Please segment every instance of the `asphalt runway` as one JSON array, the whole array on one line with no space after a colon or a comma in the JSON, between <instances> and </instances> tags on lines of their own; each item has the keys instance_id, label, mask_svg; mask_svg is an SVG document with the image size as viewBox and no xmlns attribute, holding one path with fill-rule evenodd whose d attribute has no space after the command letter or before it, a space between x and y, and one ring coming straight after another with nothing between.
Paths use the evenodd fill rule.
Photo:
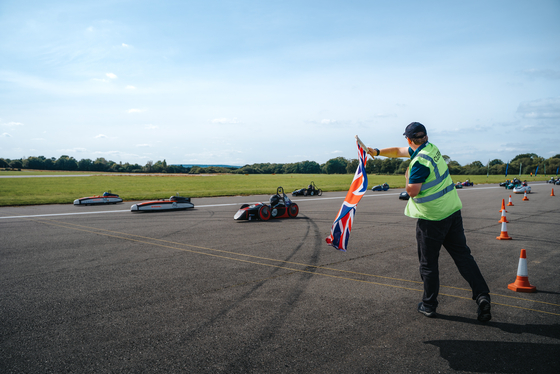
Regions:
<instances>
[{"instance_id":1,"label":"asphalt runway","mask_svg":"<svg viewBox=\"0 0 560 374\"><path fill-rule=\"evenodd\" d=\"M196 209L175 212L130 213L131 202L108 206L56 205L0 208L1 323L0 364L1 373L172 373L526 373L560 373L560 195L551 197L551 184L533 182L529 202L494 184L466 187L459 191L464 207L462 212L468 243L490 287L493 304L493 320L483 325L476 320L476 306L467 285L443 248L440 257L441 286L437 319L429 319L415 311L422 294L416 253L415 220L403 216L405 202L398 199L399 190L367 193L359 204L346 254L324 244L345 193L326 193L319 197L293 197L301 209L298 218L264 222L232 220L240 203L269 200L267 196L192 199ZM528 294L512 292L506 286L515 281L521 248L527 249L529 280L539 292ZM514 240L500 241L500 206L512 194L513 206L507 207L508 233Z\"/></svg>"}]
</instances>

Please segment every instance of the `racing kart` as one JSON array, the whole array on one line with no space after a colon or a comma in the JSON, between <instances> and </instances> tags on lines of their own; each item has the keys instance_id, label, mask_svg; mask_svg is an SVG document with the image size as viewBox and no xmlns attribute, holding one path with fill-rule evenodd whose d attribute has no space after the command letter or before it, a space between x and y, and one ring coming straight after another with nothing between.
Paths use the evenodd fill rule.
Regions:
<instances>
[{"instance_id":1,"label":"racing kart","mask_svg":"<svg viewBox=\"0 0 560 374\"><path fill-rule=\"evenodd\" d=\"M474 183L467 179L466 181L461 184L464 186L474 186Z\"/></svg>"},{"instance_id":2,"label":"racing kart","mask_svg":"<svg viewBox=\"0 0 560 374\"><path fill-rule=\"evenodd\" d=\"M191 203L191 198L179 196L178 194L174 196L172 196L168 199L163 199L145 202L131 205L131 212L148 211L162 211L179 210L183 210L191 208L195 208L193 203Z\"/></svg>"},{"instance_id":3,"label":"racing kart","mask_svg":"<svg viewBox=\"0 0 560 374\"><path fill-rule=\"evenodd\" d=\"M234 216L234 220L261 220L266 221L273 218L293 218L297 217L299 210L298 205L290 200L284 192L283 187L278 187L276 194L270 197L268 205L264 203L248 204L243 204Z\"/></svg>"},{"instance_id":4,"label":"racing kart","mask_svg":"<svg viewBox=\"0 0 560 374\"><path fill-rule=\"evenodd\" d=\"M371 191L385 191L389 190L389 185L387 183L383 183L385 184L373 186L371 189Z\"/></svg>"},{"instance_id":5,"label":"racing kart","mask_svg":"<svg viewBox=\"0 0 560 374\"><path fill-rule=\"evenodd\" d=\"M116 194L112 194L110 190L108 192L104 192L102 196L97 196L85 197L74 200L73 205L93 205L110 204L114 204L124 201Z\"/></svg>"},{"instance_id":6,"label":"racing kart","mask_svg":"<svg viewBox=\"0 0 560 374\"><path fill-rule=\"evenodd\" d=\"M512 189L517 186L522 184L522 182L517 178L512 179L512 180L505 184L505 189Z\"/></svg>"},{"instance_id":7,"label":"racing kart","mask_svg":"<svg viewBox=\"0 0 560 374\"><path fill-rule=\"evenodd\" d=\"M524 183L520 185L516 185L514 188L513 186L513 192L517 194L531 193L531 188L526 182L522 182Z\"/></svg>"},{"instance_id":8,"label":"racing kart","mask_svg":"<svg viewBox=\"0 0 560 374\"><path fill-rule=\"evenodd\" d=\"M462 182L458 181L455 185L456 190L457 189L459 189L463 188L463 186Z\"/></svg>"},{"instance_id":9,"label":"racing kart","mask_svg":"<svg viewBox=\"0 0 560 374\"><path fill-rule=\"evenodd\" d=\"M296 190L292 191L292 196L297 196L301 195L306 196L310 195L313 196L315 195L320 196L322 195L322 190L317 188L314 182L312 181L311 180L311 184L309 184L307 188L303 188Z\"/></svg>"},{"instance_id":10,"label":"racing kart","mask_svg":"<svg viewBox=\"0 0 560 374\"><path fill-rule=\"evenodd\" d=\"M512 180L507 180L504 182L499 183L499 186L502 187L506 187L511 181Z\"/></svg>"}]
</instances>

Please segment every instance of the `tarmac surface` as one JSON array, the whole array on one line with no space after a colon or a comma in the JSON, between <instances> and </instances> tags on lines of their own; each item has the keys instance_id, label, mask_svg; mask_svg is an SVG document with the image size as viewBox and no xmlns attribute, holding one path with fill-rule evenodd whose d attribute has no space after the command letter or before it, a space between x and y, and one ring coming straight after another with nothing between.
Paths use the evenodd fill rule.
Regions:
<instances>
[{"instance_id":1,"label":"tarmac surface","mask_svg":"<svg viewBox=\"0 0 560 374\"><path fill-rule=\"evenodd\" d=\"M233 216L242 203L268 200L268 196L234 197L193 199L195 209L174 212L130 213L131 202L107 206L50 205L0 208L0 373L172 373L560 373L560 196L550 197L552 185L533 182L529 202L497 185L482 185L460 189L467 242L491 290L493 319L487 324L478 323L471 292L444 248L441 252L438 318L429 319L415 311L422 294L416 249L415 220L402 215L406 202L398 199L399 190L366 193L357 210L347 252L339 252L324 243L346 193L325 193L320 197L296 197L301 212L296 219L261 221L234 221ZM521 248L527 251L529 281L539 290L532 294L511 292L506 285L515 281ZM501 230L501 202L511 194L514 206L506 207L510 240L496 240Z\"/></svg>"}]
</instances>

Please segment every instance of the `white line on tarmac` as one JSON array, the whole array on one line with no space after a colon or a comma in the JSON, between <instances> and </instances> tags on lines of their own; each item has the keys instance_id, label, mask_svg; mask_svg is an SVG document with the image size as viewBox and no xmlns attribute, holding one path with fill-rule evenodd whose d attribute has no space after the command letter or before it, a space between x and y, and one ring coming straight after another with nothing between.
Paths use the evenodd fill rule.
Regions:
<instances>
[{"instance_id":1,"label":"white line on tarmac","mask_svg":"<svg viewBox=\"0 0 560 374\"><path fill-rule=\"evenodd\" d=\"M40 214L36 215L14 216L10 216L0 217L0 219L34 218L43 217L78 215L94 214L117 213L128 213L131 211L129 210L118 210L104 211L84 212L63 213L53 214ZM322 197L308 198L295 200L291 199L292 201L300 203L301 202L321 200L344 199L346 196L339 196L337 197ZM195 208L205 208L227 206L238 206L245 203L239 203L215 204L209 205L203 205L195 206ZM400 193L382 193L376 194L364 195L362 198L395 196L400 195ZM483 189L489 189L502 188L504 187L493 186L491 187L481 187L461 189L460 191L471 191ZM245 202L248 204L254 204L259 202Z\"/></svg>"}]
</instances>

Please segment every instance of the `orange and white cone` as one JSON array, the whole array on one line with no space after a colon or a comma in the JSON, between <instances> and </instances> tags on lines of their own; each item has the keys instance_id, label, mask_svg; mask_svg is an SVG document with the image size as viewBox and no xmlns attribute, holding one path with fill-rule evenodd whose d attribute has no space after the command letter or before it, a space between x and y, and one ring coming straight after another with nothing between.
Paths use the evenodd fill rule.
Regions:
<instances>
[{"instance_id":1,"label":"orange and white cone","mask_svg":"<svg viewBox=\"0 0 560 374\"><path fill-rule=\"evenodd\" d=\"M505 207L505 199L502 199L502 205L500 211L500 212L504 212L504 210L507 214L507 211Z\"/></svg>"},{"instance_id":2,"label":"orange and white cone","mask_svg":"<svg viewBox=\"0 0 560 374\"><path fill-rule=\"evenodd\" d=\"M513 196L509 195L509 201L507 205L508 206L514 206L514 204L512 202L512 197Z\"/></svg>"},{"instance_id":3,"label":"orange and white cone","mask_svg":"<svg viewBox=\"0 0 560 374\"><path fill-rule=\"evenodd\" d=\"M528 274L526 254L526 249L521 249L517 273L517 276L515 282L508 285L508 289L512 290L516 292L524 292L531 293L536 291L536 286L530 285L528 278Z\"/></svg>"},{"instance_id":4,"label":"orange and white cone","mask_svg":"<svg viewBox=\"0 0 560 374\"><path fill-rule=\"evenodd\" d=\"M501 218L499 222L502 223L509 223L509 221L507 219L505 215L505 210L506 209L502 210L501 214Z\"/></svg>"},{"instance_id":5,"label":"orange and white cone","mask_svg":"<svg viewBox=\"0 0 560 374\"><path fill-rule=\"evenodd\" d=\"M506 222L502 222L501 230L501 234L495 239L502 240L511 240L512 238L508 236Z\"/></svg>"},{"instance_id":6,"label":"orange and white cone","mask_svg":"<svg viewBox=\"0 0 560 374\"><path fill-rule=\"evenodd\" d=\"M553 187L550 195L551 196L555 196Z\"/></svg>"},{"instance_id":7,"label":"orange and white cone","mask_svg":"<svg viewBox=\"0 0 560 374\"><path fill-rule=\"evenodd\" d=\"M529 201L528 196L527 198L527 193L525 190L524 195L524 196L522 200L525 201Z\"/></svg>"}]
</instances>

